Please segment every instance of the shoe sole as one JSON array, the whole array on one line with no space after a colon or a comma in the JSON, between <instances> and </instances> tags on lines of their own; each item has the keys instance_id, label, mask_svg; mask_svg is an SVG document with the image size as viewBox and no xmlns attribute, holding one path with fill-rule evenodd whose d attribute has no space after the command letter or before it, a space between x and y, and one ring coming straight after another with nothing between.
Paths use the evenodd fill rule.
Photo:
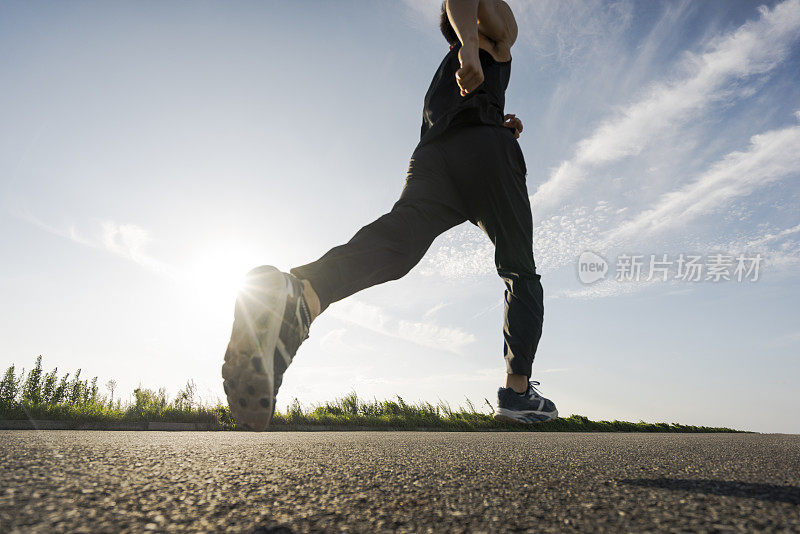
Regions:
<instances>
[{"instance_id":1,"label":"shoe sole","mask_svg":"<svg viewBox=\"0 0 800 534\"><path fill-rule=\"evenodd\" d=\"M274 359L284 357L279 349L279 335L284 315L288 293L287 282L280 270L270 266L263 266L248 273L244 287L237 298L231 338L225 354L225 362L222 367L223 385L231 412L235 419L251 430L262 431L268 428L275 410L275 392Z\"/></svg>"},{"instance_id":2,"label":"shoe sole","mask_svg":"<svg viewBox=\"0 0 800 534\"><path fill-rule=\"evenodd\" d=\"M496 420L506 422L520 424L534 424L549 421L557 418L558 414L557 410L550 412L528 411L515 411L502 408L498 408L494 414L493 418Z\"/></svg>"}]
</instances>

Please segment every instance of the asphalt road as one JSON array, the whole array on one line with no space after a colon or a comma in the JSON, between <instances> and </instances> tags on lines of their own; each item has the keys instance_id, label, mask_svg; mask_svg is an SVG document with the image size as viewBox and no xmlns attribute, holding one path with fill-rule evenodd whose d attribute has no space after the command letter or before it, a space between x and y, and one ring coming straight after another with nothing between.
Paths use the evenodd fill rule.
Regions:
<instances>
[{"instance_id":1,"label":"asphalt road","mask_svg":"<svg viewBox=\"0 0 800 534\"><path fill-rule=\"evenodd\" d=\"M800 531L800 436L773 435L364 432L330 433L252 433L52 431L0 431L0 532L228 531L232 532L383 531L409 532L588 531Z\"/></svg>"}]
</instances>

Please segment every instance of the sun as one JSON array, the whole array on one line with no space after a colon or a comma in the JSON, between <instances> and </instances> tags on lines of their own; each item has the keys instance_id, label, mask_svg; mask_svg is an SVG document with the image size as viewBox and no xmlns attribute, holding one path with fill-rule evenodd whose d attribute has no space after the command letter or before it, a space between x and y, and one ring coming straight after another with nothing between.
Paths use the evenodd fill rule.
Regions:
<instances>
[{"instance_id":1,"label":"sun","mask_svg":"<svg viewBox=\"0 0 800 534\"><path fill-rule=\"evenodd\" d=\"M260 264L252 247L233 242L217 242L207 244L198 249L187 267L184 279L191 290L213 305L221 304L225 305L230 304L242 288L245 274L250 270Z\"/></svg>"}]
</instances>

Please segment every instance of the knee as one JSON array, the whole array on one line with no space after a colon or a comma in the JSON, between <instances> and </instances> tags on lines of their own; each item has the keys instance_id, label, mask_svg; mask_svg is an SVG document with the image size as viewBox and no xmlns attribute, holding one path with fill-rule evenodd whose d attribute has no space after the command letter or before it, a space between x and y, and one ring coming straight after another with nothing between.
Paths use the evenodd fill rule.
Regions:
<instances>
[{"instance_id":1,"label":"knee","mask_svg":"<svg viewBox=\"0 0 800 534\"><path fill-rule=\"evenodd\" d=\"M507 302L516 300L524 302L533 308L540 314L543 310L543 288L540 281L540 275L534 273L532 276L521 276L517 274L501 273L500 275L504 280L506 287L506 298Z\"/></svg>"},{"instance_id":2,"label":"knee","mask_svg":"<svg viewBox=\"0 0 800 534\"><path fill-rule=\"evenodd\" d=\"M497 272L500 277L507 281L517 281L521 283L524 282L534 284L540 284L541 275L536 273L535 267L532 263L530 266L524 265L518 268L498 267Z\"/></svg>"}]
</instances>

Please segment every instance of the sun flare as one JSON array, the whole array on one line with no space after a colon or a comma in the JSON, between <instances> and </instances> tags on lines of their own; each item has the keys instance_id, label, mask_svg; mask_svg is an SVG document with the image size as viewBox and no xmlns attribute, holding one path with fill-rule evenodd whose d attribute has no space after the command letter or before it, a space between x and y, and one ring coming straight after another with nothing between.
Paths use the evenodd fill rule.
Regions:
<instances>
[{"instance_id":1,"label":"sun flare","mask_svg":"<svg viewBox=\"0 0 800 534\"><path fill-rule=\"evenodd\" d=\"M241 244L233 243L213 243L205 246L196 254L187 271L186 280L191 289L213 303L230 303L243 287L244 277L248 271L259 265L258 259L252 249Z\"/></svg>"}]
</instances>

